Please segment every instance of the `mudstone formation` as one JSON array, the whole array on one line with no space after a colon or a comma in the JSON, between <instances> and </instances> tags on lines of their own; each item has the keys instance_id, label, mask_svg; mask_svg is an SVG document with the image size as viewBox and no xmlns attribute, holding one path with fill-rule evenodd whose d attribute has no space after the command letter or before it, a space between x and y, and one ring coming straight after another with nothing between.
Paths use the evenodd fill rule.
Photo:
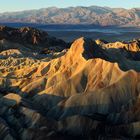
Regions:
<instances>
[{"instance_id":1,"label":"mudstone formation","mask_svg":"<svg viewBox=\"0 0 140 140\"><path fill-rule=\"evenodd\" d=\"M140 139L140 73L140 41L138 40L127 42L120 42L108 43L102 40L94 40L82 37L70 44L50 36L45 32L28 27L15 29L9 27L1 26L0 29L0 107L0 139L9 140L45 140L85 139L90 140L95 139L105 139L109 140L118 139Z\"/></svg>"}]
</instances>

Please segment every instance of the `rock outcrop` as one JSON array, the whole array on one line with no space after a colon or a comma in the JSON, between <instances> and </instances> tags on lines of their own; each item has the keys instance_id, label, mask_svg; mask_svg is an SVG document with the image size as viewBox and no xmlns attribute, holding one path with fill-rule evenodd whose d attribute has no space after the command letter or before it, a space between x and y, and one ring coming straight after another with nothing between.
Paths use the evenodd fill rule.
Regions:
<instances>
[{"instance_id":1,"label":"rock outcrop","mask_svg":"<svg viewBox=\"0 0 140 140\"><path fill-rule=\"evenodd\" d=\"M23 140L30 139L40 140L77 139L140 139L140 111L139 107L140 101L139 97L140 89L140 44L139 40L127 42L120 42L110 43L100 40L94 40L81 37L73 42L70 49L51 55L35 54L23 44L18 44L5 40L0 40L4 47L1 47L0 58L0 109L0 139L19 139Z\"/></svg>"},{"instance_id":2,"label":"rock outcrop","mask_svg":"<svg viewBox=\"0 0 140 140\"><path fill-rule=\"evenodd\" d=\"M6 40L14 43L18 43L25 46L27 48L31 49L33 51L37 50L38 52L40 49L40 52L44 50L44 49L51 50L53 49L51 48L56 48L55 51L62 51L64 49L69 47L69 44L60 39L57 39L54 37L49 36L47 32L38 30L34 28L29 27L13 28L5 26L0 26L0 40Z\"/></svg>"}]
</instances>

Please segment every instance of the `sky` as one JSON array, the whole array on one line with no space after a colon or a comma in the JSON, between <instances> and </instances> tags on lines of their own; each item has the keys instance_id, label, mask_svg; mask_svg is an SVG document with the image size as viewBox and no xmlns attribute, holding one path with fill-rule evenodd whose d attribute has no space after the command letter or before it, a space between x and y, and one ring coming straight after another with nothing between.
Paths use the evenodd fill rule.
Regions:
<instances>
[{"instance_id":1,"label":"sky","mask_svg":"<svg viewBox=\"0 0 140 140\"><path fill-rule=\"evenodd\" d=\"M88 6L95 5L100 6L117 7L121 7L129 9L129 8L140 7L140 0L0 0L0 12L20 11L24 10L37 9L50 7L54 6L56 7L60 7L65 8L63 7L80 6Z\"/></svg>"}]
</instances>

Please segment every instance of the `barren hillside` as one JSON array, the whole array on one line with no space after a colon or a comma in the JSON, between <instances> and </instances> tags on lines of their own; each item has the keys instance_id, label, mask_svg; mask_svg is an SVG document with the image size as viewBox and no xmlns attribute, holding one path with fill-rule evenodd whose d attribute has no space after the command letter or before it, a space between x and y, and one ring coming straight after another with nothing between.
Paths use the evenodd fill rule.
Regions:
<instances>
[{"instance_id":1,"label":"barren hillside","mask_svg":"<svg viewBox=\"0 0 140 140\"><path fill-rule=\"evenodd\" d=\"M140 111L139 107L140 103L139 95L140 91L140 40L138 40L127 42L121 42L107 43L106 41L89 39L83 37L76 39L68 50L67 44L61 40L59 45L57 38L54 40L58 43L56 46L62 49L53 50L54 45L50 43L46 50L34 49L32 48L42 46L46 41L53 39L47 33L43 33L47 36L43 41L43 43L38 41L35 44L29 40L30 38L26 38L28 32L33 30L32 28L24 28L29 30L24 33L24 37L19 37L17 42L14 35L12 38L6 34L11 33L8 27L1 27L0 36L1 37L0 44L0 121L0 139L20 140L41 140L48 139L46 140L85 139L129 139L140 138ZM18 29L19 34L22 35L22 29ZM34 29L34 33L41 32L35 29ZM15 34L17 35L17 29Z\"/></svg>"}]
</instances>

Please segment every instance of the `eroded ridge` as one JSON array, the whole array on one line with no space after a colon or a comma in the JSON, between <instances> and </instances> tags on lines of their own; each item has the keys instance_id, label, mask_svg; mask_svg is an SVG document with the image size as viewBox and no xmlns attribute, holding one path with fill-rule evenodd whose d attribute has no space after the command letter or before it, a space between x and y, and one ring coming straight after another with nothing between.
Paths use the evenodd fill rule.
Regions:
<instances>
[{"instance_id":1,"label":"eroded ridge","mask_svg":"<svg viewBox=\"0 0 140 140\"><path fill-rule=\"evenodd\" d=\"M100 40L94 40L81 37L73 42L70 48L64 48L58 51L54 50L50 53L50 52L43 54L36 50L37 51L32 50L35 44L31 44L30 49L26 44L3 38L0 42L0 113L0 138L29 140L34 139L70 139L78 138L85 139L98 139L102 138L107 139L120 139L124 138L129 139L139 138L140 132L140 111L139 106L140 102L139 98L140 86L140 54L139 50L140 44L139 40L128 42L120 42L110 43Z\"/></svg>"}]
</instances>

